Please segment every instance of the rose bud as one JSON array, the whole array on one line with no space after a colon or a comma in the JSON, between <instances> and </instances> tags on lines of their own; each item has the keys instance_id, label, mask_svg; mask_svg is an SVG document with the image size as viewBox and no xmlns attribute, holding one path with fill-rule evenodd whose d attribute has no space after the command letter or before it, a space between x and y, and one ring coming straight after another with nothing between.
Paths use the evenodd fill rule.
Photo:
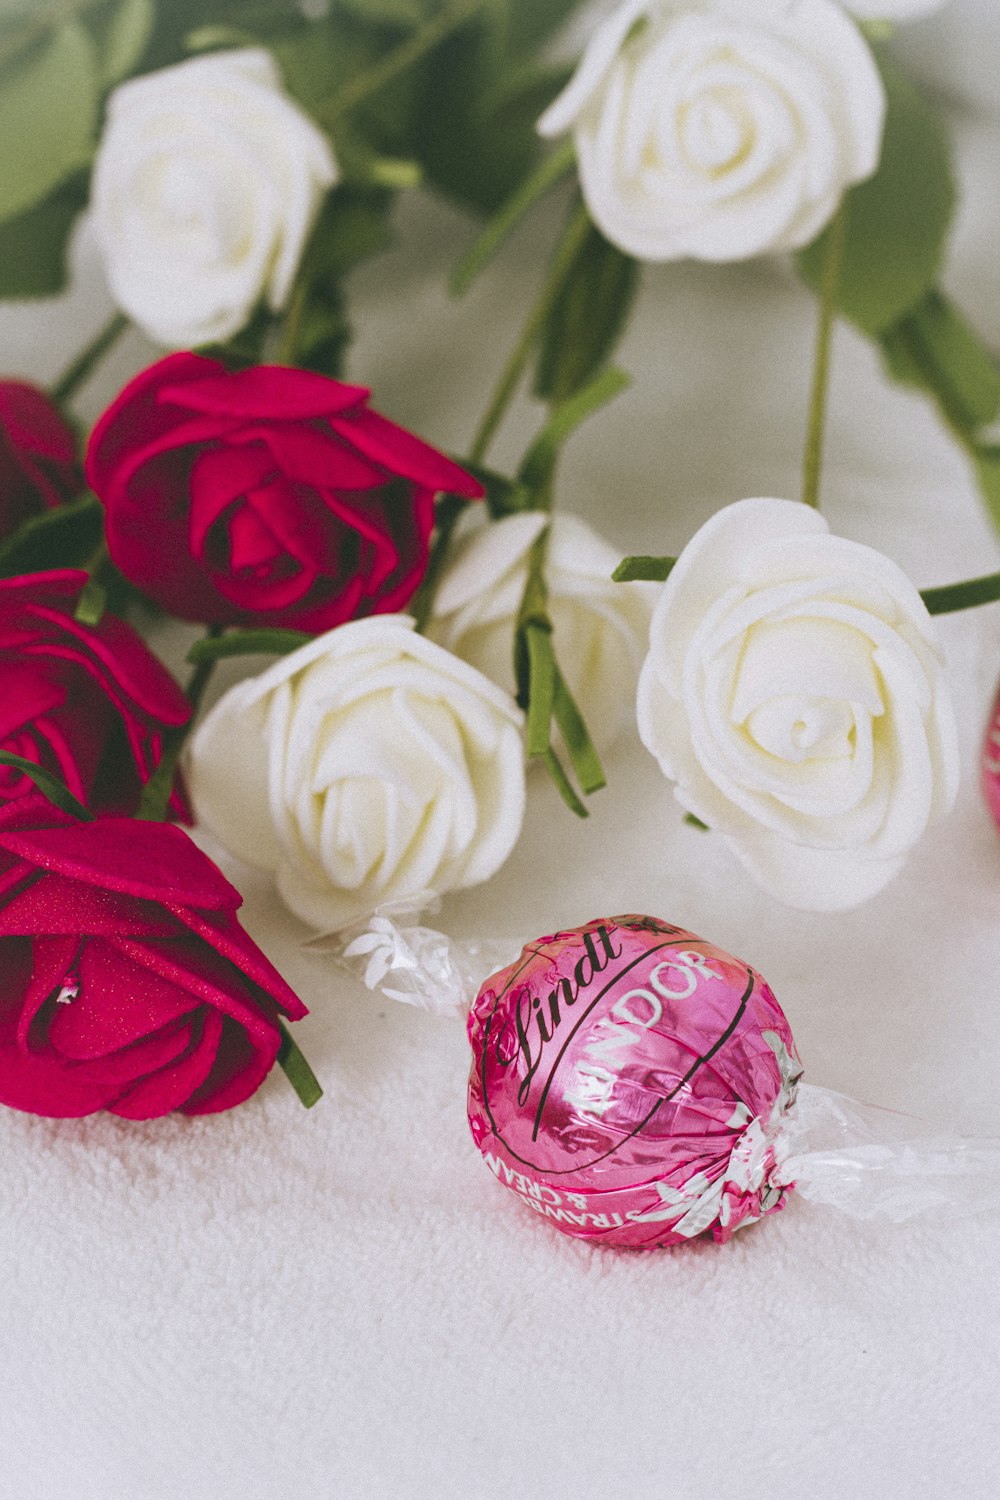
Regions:
<instances>
[{"instance_id":1,"label":"rose bud","mask_svg":"<svg viewBox=\"0 0 1000 1500\"><path fill-rule=\"evenodd\" d=\"M276 1059L282 1041L278 1017L302 1018L305 1008L236 920L241 896L177 826L115 818L79 823L35 794L0 809L0 1103L48 1117L80 1117L103 1109L129 1119L148 1119L176 1111L188 1114L218 1112L243 1102L257 1089Z\"/></svg>"},{"instance_id":2,"label":"rose bud","mask_svg":"<svg viewBox=\"0 0 1000 1500\"><path fill-rule=\"evenodd\" d=\"M17 381L0 381L0 539L9 536L28 518L76 496L83 488L83 477L77 460L75 436L46 394L29 384Z\"/></svg>"},{"instance_id":3,"label":"rose bud","mask_svg":"<svg viewBox=\"0 0 1000 1500\"><path fill-rule=\"evenodd\" d=\"M95 627L75 621L73 610L87 574L64 570L0 580L0 667L4 680L0 703L0 749L36 763L57 776L93 813L134 813L143 787L159 760L166 732L187 722L191 707L180 688L131 627L107 613ZM16 769L0 766L0 802L33 792L31 779ZM184 804L175 792L173 811L183 814Z\"/></svg>"},{"instance_id":4,"label":"rose bud","mask_svg":"<svg viewBox=\"0 0 1000 1500\"><path fill-rule=\"evenodd\" d=\"M435 493L445 491L478 498L482 487L446 457L367 407L368 391L299 369L260 366L233 372L203 356L179 353L149 368L130 383L97 424L90 442L87 478L106 506L109 554L126 577L176 616L207 623L271 625L319 632L356 617L395 611L411 599L426 569Z\"/></svg>"}]
</instances>

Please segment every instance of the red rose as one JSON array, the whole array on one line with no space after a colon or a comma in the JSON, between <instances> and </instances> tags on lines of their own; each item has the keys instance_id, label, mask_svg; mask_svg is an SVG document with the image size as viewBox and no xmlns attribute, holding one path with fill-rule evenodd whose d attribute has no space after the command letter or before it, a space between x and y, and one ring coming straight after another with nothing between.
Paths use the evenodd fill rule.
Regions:
<instances>
[{"instance_id":1,"label":"red rose","mask_svg":"<svg viewBox=\"0 0 1000 1500\"><path fill-rule=\"evenodd\" d=\"M134 813L143 787L160 757L165 731L188 722L189 702L173 679L129 625L107 614L96 627L78 623L72 616L86 573L62 570L0 580L0 748L43 766L66 783L77 799L96 813ZM29 777L0 765L0 802L34 792ZM174 810L184 810L175 797Z\"/></svg>"},{"instance_id":2,"label":"red rose","mask_svg":"<svg viewBox=\"0 0 1000 1500\"><path fill-rule=\"evenodd\" d=\"M436 491L478 496L482 487L447 458L365 406L369 392L304 370L262 366L231 373L216 361L183 352L165 359L138 375L103 416L92 434L87 461L88 481L106 505L109 552L125 576L176 616L204 622L284 626L319 632L352 618L397 610L411 598L426 568Z\"/></svg>"},{"instance_id":3,"label":"red rose","mask_svg":"<svg viewBox=\"0 0 1000 1500\"><path fill-rule=\"evenodd\" d=\"M174 825L110 818L78 823L36 795L0 807L0 1103L50 1117L79 1117L103 1109L130 1119L147 1119L178 1110L188 1115L220 1111L241 1103L257 1089L276 1059L281 1040L279 1013L298 1020L306 1009L241 927L235 915L242 899L210 860Z\"/></svg>"},{"instance_id":4,"label":"red rose","mask_svg":"<svg viewBox=\"0 0 1000 1500\"><path fill-rule=\"evenodd\" d=\"M0 538L11 534L30 516L74 497L83 488L83 479L77 459L74 435L45 393L26 383L15 381L0 381Z\"/></svg>"}]
</instances>

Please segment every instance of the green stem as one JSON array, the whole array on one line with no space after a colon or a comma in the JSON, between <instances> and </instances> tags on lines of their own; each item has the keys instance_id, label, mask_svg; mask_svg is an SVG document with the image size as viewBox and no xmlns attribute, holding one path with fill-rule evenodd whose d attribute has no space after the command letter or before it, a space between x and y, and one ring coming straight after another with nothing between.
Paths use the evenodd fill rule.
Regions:
<instances>
[{"instance_id":1,"label":"green stem","mask_svg":"<svg viewBox=\"0 0 1000 1500\"><path fill-rule=\"evenodd\" d=\"M833 328L846 235L847 207L845 198L830 226L822 277L819 313L807 434L804 457L802 499L808 505L818 508Z\"/></svg>"},{"instance_id":2,"label":"green stem","mask_svg":"<svg viewBox=\"0 0 1000 1500\"><path fill-rule=\"evenodd\" d=\"M84 384L100 361L129 326L129 319L120 313L116 313L74 360L52 386L50 394L56 404L61 405L69 401Z\"/></svg>"},{"instance_id":3,"label":"green stem","mask_svg":"<svg viewBox=\"0 0 1000 1500\"><path fill-rule=\"evenodd\" d=\"M144 788L136 818L148 821L163 821L166 817L174 786L179 758L188 734L193 726L203 695L216 666L215 660L206 660L197 665L191 675L185 691L191 707L191 715L187 723L165 737L160 760ZM223 627L213 624L207 632L208 638L214 638L221 634Z\"/></svg>"},{"instance_id":4,"label":"green stem","mask_svg":"<svg viewBox=\"0 0 1000 1500\"><path fill-rule=\"evenodd\" d=\"M1000 573L994 573L954 584L923 590L921 595L930 613L934 615L956 612L1000 600Z\"/></svg>"},{"instance_id":5,"label":"green stem","mask_svg":"<svg viewBox=\"0 0 1000 1500\"><path fill-rule=\"evenodd\" d=\"M323 125L331 126L423 57L485 7L492 0L453 0L452 5L446 5L426 26L388 53L377 63L359 74L328 100L314 108L313 113Z\"/></svg>"},{"instance_id":6,"label":"green stem","mask_svg":"<svg viewBox=\"0 0 1000 1500\"><path fill-rule=\"evenodd\" d=\"M478 463L482 461L516 391L533 347L547 319L569 269L575 260L590 228L590 220L585 208L581 204L571 220L558 246L547 275L521 335L507 362L490 403L481 421L468 455L471 463Z\"/></svg>"},{"instance_id":7,"label":"green stem","mask_svg":"<svg viewBox=\"0 0 1000 1500\"><path fill-rule=\"evenodd\" d=\"M438 502L435 520L435 535L423 581L413 601L411 611L416 621L417 631L424 632L432 613L434 601L443 573L453 533L467 502L464 498L453 495L443 495Z\"/></svg>"}]
</instances>

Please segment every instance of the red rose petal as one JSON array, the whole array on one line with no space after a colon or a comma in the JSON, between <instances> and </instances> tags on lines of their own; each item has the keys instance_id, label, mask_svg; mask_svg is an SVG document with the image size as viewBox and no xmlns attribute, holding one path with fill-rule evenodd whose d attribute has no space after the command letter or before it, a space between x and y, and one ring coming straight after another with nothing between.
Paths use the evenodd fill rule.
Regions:
<instances>
[{"instance_id":1,"label":"red rose petal","mask_svg":"<svg viewBox=\"0 0 1000 1500\"><path fill-rule=\"evenodd\" d=\"M0 846L28 863L75 880L165 904L182 903L207 909L235 911L243 899L217 868L181 830L172 825L105 817L94 822L57 827L12 830L0 820Z\"/></svg>"},{"instance_id":2,"label":"red rose petal","mask_svg":"<svg viewBox=\"0 0 1000 1500\"><path fill-rule=\"evenodd\" d=\"M81 881L34 870L35 878L22 891L11 894L0 908L0 938L22 935L63 935L82 934L110 937L144 935L177 936L184 928L162 907L137 897L108 891ZM0 883L0 901L4 895Z\"/></svg>"},{"instance_id":3,"label":"red rose petal","mask_svg":"<svg viewBox=\"0 0 1000 1500\"><path fill-rule=\"evenodd\" d=\"M190 486L189 546L193 555L200 557L204 554L206 539L210 530L230 506L246 497L249 491L258 489L269 477L277 473L273 457L262 444L206 449L197 457L191 471Z\"/></svg>"},{"instance_id":4,"label":"red rose petal","mask_svg":"<svg viewBox=\"0 0 1000 1500\"><path fill-rule=\"evenodd\" d=\"M330 424L336 433L392 474L409 479L436 492L447 492L479 499L484 493L482 485L458 465L405 429L398 426L374 411L363 409L332 420Z\"/></svg>"},{"instance_id":5,"label":"red rose petal","mask_svg":"<svg viewBox=\"0 0 1000 1500\"><path fill-rule=\"evenodd\" d=\"M79 993L73 1000L56 1006L48 1027L48 1041L63 1055L74 1060L91 1060L130 1046L183 1019L200 1006L198 997L136 962L121 946L104 938L90 937L84 944L75 967L80 980Z\"/></svg>"},{"instance_id":6,"label":"red rose petal","mask_svg":"<svg viewBox=\"0 0 1000 1500\"><path fill-rule=\"evenodd\" d=\"M317 425L303 424L296 427L289 424L250 429L240 436L245 440L254 439L266 443L277 465L288 478L323 492L332 488L338 491L364 490L381 486L394 477L392 472L364 457L334 432Z\"/></svg>"},{"instance_id":7,"label":"red rose petal","mask_svg":"<svg viewBox=\"0 0 1000 1500\"><path fill-rule=\"evenodd\" d=\"M277 1029L269 1040L253 1045L245 1032L224 1016L222 1020L222 1036L218 1046L211 1073L180 1109L186 1115L198 1115L223 1111L241 1104L256 1091L275 1062L280 1045L280 1036Z\"/></svg>"},{"instance_id":8,"label":"red rose petal","mask_svg":"<svg viewBox=\"0 0 1000 1500\"><path fill-rule=\"evenodd\" d=\"M185 1110L188 1103L204 1084L216 1062L225 1027L225 1021L212 1011L202 1009L193 1025L186 1051L167 1066L142 1079L110 1106L110 1112L123 1118L140 1120L159 1117L174 1110Z\"/></svg>"},{"instance_id":9,"label":"red rose petal","mask_svg":"<svg viewBox=\"0 0 1000 1500\"><path fill-rule=\"evenodd\" d=\"M261 419L271 422L308 420L346 411L366 401L371 393L367 388L351 386L317 373L281 366L261 366L206 376L177 386L165 382L160 391L160 401L176 403L194 411L238 419L242 421Z\"/></svg>"}]
</instances>

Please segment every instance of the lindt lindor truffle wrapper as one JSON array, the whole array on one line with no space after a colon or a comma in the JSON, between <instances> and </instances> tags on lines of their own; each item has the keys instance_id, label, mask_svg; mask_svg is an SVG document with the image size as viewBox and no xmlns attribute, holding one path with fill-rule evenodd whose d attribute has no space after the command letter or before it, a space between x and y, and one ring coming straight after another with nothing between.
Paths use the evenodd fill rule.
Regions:
<instances>
[{"instance_id":1,"label":"lindt lindor truffle wrapper","mask_svg":"<svg viewBox=\"0 0 1000 1500\"><path fill-rule=\"evenodd\" d=\"M981 785L984 798L996 824L1000 829L1000 689L993 704L984 739L981 761Z\"/></svg>"},{"instance_id":2,"label":"lindt lindor truffle wrapper","mask_svg":"<svg viewBox=\"0 0 1000 1500\"><path fill-rule=\"evenodd\" d=\"M785 1206L791 1194L858 1219L900 1223L921 1214L952 1225L1000 1203L1000 1140L927 1134L920 1120L799 1081L801 1069L787 1021L766 982L749 966L682 928L646 916L611 917L537 939L480 986L480 977L516 952L517 944L487 939L465 944L413 921L426 902L380 908L353 928L309 942L311 950L334 953L339 964L372 991L439 1016L467 1017L473 1060L468 1090L469 1120L475 1142L492 1174L545 1224L593 1244L636 1249L675 1245L706 1234L718 1241Z\"/></svg>"},{"instance_id":3,"label":"lindt lindor truffle wrapper","mask_svg":"<svg viewBox=\"0 0 1000 1500\"><path fill-rule=\"evenodd\" d=\"M651 1248L678 1244L706 1231L722 1242L735 1230L783 1207L790 1188L776 1179L784 1156L778 1125L792 1102L801 1071L788 1022L765 981L743 962L685 930L646 917L621 915L529 942L515 962L486 981L472 1005L468 1025L473 1054L468 1103L471 1132L492 1173L529 1208L567 1234L616 1247Z\"/></svg>"}]
</instances>

